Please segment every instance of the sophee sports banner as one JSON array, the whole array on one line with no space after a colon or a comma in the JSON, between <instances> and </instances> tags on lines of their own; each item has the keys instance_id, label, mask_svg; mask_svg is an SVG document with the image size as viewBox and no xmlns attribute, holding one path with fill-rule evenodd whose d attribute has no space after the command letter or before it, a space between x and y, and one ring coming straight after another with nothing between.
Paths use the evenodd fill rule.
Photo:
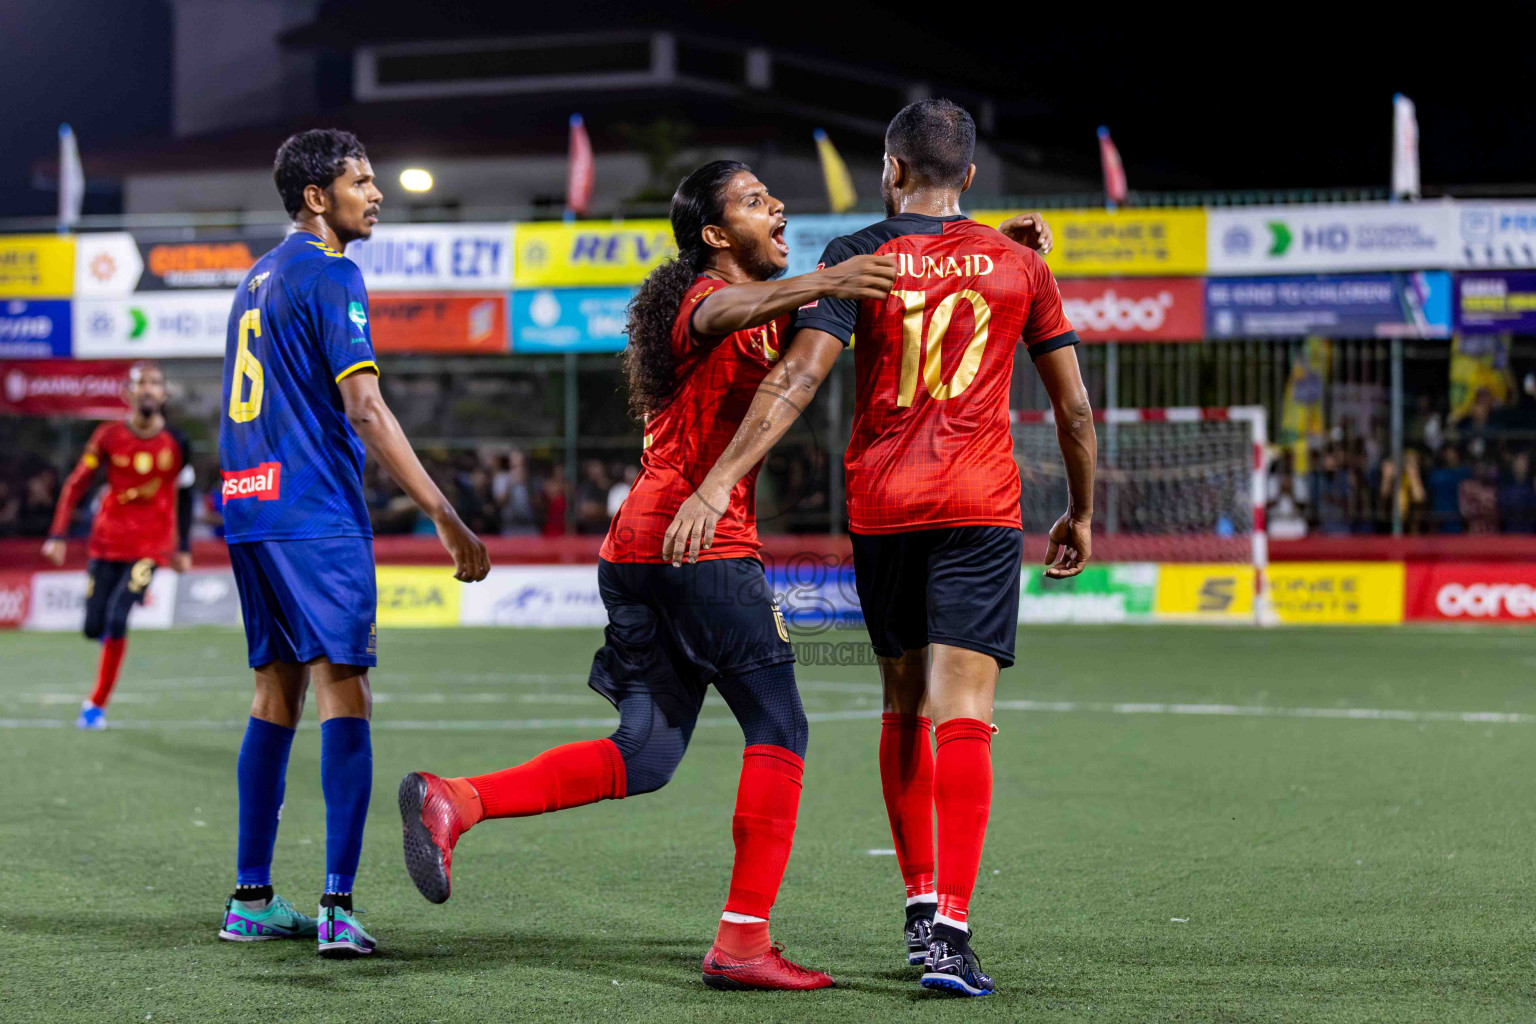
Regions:
<instances>
[{"instance_id":1,"label":"sophee sports banner","mask_svg":"<svg viewBox=\"0 0 1536 1024\"><path fill-rule=\"evenodd\" d=\"M1199 341L1205 336L1205 296L1202 281L1189 278L1110 278L1106 279L1064 279L1058 281L1064 311L1081 339L1088 342L1107 341L1127 342L1144 341Z\"/></svg>"},{"instance_id":2,"label":"sophee sports banner","mask_svg":"<svg viewBox=\"0 0 1536 1024\"><path fill-rule=\"evenodd\" d=\"M487 294L413 294L384 292L370 298L371 335L376 352L445 352L479 354L504 353L508 348L507 299L505 293Z\"/></svg>"},{"instance_id":3,"label":"sophee sports banner","mask_svg":"<svg viewBox=\"0 0 1536 1024\"><path fill-rule=\"evenodd\" d=\"M72 353L72 328L71 305L68 300L13 300L0 300L0 358L29 359L68 358Z\"/></svg>"},{"instance_id":4,"label":"sophee sports banner","mask_svg":"<svg viewBox=\"0 0 1536 1024\"><path fill-rule=\"evenodd\" d=\"M374 228L371 239L348 244L344 255L359 265L369 291L435 291L439 290L504 291L511 286L513 227L505 223L467 223L431 225L380 225Z\"/></svg>"},{"instance_id":5,"label":"sophee sports banner","mask_svg":"<svg viewBox=\"0 0 1536 1024\"><path fill-rule=\"evenodd\" d=\"M1056 277L1198 275L1206 272L1206 212L1202 209L1123 209L1112 212L1101 210L1050 210L1044 214L1053 234L1054 248L1046 259ZM976 221L994 227L1020 211L986 210L971 214Z\"/></svg>"},{"instance_id":6,"label":"sophee sports banner","mask_svg":"<svg viewBox=\"0 0 1536 1024\"><path fill-rule=\"evenodd\" d=\"M1207 218L1208 269L1211 274L1326 272L1361 270L1414 270L1460 267L1462 258L1455 206L1448 202L1425 203L1297 204L1277 206L1212 209Z\"/></svg>"},{"instance_id":7,"label":"sophee sports banner","mask_svg":"<svg viewBox=\"0 0 1536 1024\"><path fill-rule=\"evenodd\" d=\"M130 361L43 360L34 361L0 362L0 413L25 416L65 416L95 419L116 418L129 411L123 392Z\"/></svg>"},{"instance_id":8,"label":"sophee sports banner","mask_svg":"<svg viewBox=\"0 0 1536 1024\"><path fill-rule=\"evenodd\" d=\"M1333 338L1374 338L1379 337L1446 338L1451 334L1451 276L1443 271L1372 274L1210 278L1205 285L1206 336L1214 338L1296 337L1315 334Z\"/></svg>"},{"instance_id":9,"label":"sophee sports banner","mask_svg":"<svg viewBox=\"0 0 1536 1024\"><path fill-rule=\"evenodd\" d=\"M74 353L81 358L124 357L223 356L234 292L221 290L212 292L175 292L139 293L122 300L78 300L73 303Z\"/></svg>"},{"instance_id":10,"label":"sophee sports banner","mask_svg":"<svg viewBox=\"0 0 1536 1024\"><path fill-rule=\"evenodd\" d=\"M1455 317L1458 330L1464 333L1536 333L1536 271L1506 271L1457 274L1455 285Z\"/></svg>"},{"instance_id":11,"label":"sophee sports banner","mask_svg":"<svg viewBox=\"0 0 1536 1024\"><path fill-rule=\"evenodd\" d=\"M1469 267L1536 267L1536 202L1526 200L1506 202L1457 202L1462 250L1462 265Z\"/></svg>"},{"instance_id":12,"label":"sophee sports banner","mask_svg":"<svg viewBox=\"0 0 1536 1024\"><path fill-rule=\"evenodd\" d=\"M516 252L514 286L519 289L528 287L609 286L636 285L664 259L677 254L669 220L652 220L528 223L518 225L515 234Z\"/></svg>"},{"instance_id":13,"label":"sophee sports banner","mask_svg":"<svg viewBox=\"0 0 1536 1024\"><path fill-rule=\"evenodd\" d=\"M71 295L74 282L74 237L51 235L0 235L0 298L65 298Z\"/></svg>"},{"instance_id":14,"label":"sophee sports banner","mask_svg":"<svg viewBox=\"0 0 1536 1024\"><path fill-rule=\"evenodd\" d=\"M635 291L631 288L564 288L516 291L511 296L511 349L518 353L586 352L617 352L623 350L627 341L625 327L627 306Z\"/></svg>"}]
</instances>

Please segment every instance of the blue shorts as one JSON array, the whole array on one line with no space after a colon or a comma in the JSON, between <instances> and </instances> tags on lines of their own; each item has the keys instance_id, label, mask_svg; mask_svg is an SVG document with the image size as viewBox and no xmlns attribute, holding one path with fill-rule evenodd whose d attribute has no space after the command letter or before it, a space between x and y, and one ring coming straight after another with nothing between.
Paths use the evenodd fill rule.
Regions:
<instances>
[{"instance_id":1,"label":"blue shorts","mask_svg":"<svg viewBox=\"0 0 1536 1024\"><path fill-rule=\"evenodd\" d=\"M274 662L304 663L323 656L336 665L376 666L376 584L372 539L364 537L334 537L299 540L274 540L231 543L228 547L244 619L251 668Z\"/></svg>"}]
</instances>

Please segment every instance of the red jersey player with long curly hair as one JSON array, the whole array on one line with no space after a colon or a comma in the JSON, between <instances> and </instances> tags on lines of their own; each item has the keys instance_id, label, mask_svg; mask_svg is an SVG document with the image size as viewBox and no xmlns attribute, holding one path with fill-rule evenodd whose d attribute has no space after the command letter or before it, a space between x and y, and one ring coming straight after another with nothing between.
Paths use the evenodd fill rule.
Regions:
<instances>
[{"instance_id":1,"label":"red jersey player with long curly hair","mask_svg":"<svg viewBox=\"0 0 1536 1024\"><path fill-rule=\"evenodd\" d=\"M673 515L725 447L763 378L778 359L789 314L804 303L835 296L853 301L884 297L894 277L894 260L874 256L853 259L830 271L770 282L786 266L783 207L744 164L717 160L698 169L679 186L670 209L679 256L651 273L631 304L625 360L631 409L644 423L642 469L602 545L598 578L609 621L589 682L619 710L620 726L609 738L557 746L521 766L470 778L443 779L424 772L407 775L399 789L407 866L421 893L435 903L449 898L452 851L461 834L485 818L519 817L656 791L668 782L686 750L708 687L713 684L738 717L746 742L732 828L736 850L727 903L702 969L707 986L736 989L816 989L833 984L829 975L788 962L770 941L768 920L791 849L807 741L807 724L793 674L793 650L763 571L753 510L754 466L720 498L732 513L710 558L682 567L663 562L662 536Z\"/></svg>"},{"instance_id":2,"label":"red jersey player with long curly hair","mask_svg":"<svg viewBox=\"0 0 1536 1024\"><path fill-rule=\"evenodd\" d=\"M1078 342L1048 266L1008 223L999 232L968 219L960 212L960 197L974 179L975 124L963 107L932 98L908 105L888 124L882 188L888 219L830 243L821 260L828 268L865 253L895 257L897 283L888 297L864 301L824 300L797 311L786 356L766 378L734 440L668 529L663 550L671 558L707 556L724 520L717 512L724 495L766 454L816 392L837 357L857 331L855 413L846 457L848 509L857 591L882 678L885 708L879 758L882 785L906 892L907 962L923 965L923 987L980 997L995 990L971 949L968 914L992 798L991 723L998 671L1014 664L1022 548L1019 473L1012 454L1008 404L1016 347L1023 343L1052 400L1070 494L1069 508L1051 530L1046 576L1078 574L1089 555L1096 439L1073 345Z\"/></svg>"},{"instance_id":3,"label":"red jersey player with long curly hair","mask_svg":"<svg viewBox=\"0 0 1536 1024\"><path fill-rule=\"evenodd\" d=\"M102 643L96 686L84 703L76 725L84 730L105 728L104 710L114 688L126 647L127 622L132 607L143 602L155 569L169 561L177 572L191 568L189 541L194 474L188 441L182 433L167 424L162 410L168 395L162 370L152 362L137 362L130 368L123 392L132 412L125 420L103 424L93 433L79 462L64 483L42 555L57 566L65 563L68 527L78 503L105 468L107 487L91 529L84 634Z\"/></svg>"}]
</instances>

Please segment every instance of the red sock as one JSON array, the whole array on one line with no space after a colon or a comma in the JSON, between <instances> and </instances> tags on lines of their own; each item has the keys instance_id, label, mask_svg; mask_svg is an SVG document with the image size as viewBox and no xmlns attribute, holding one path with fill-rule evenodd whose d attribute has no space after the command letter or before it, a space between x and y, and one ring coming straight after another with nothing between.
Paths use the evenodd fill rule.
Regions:
<instances>
[{"instance_id":1,"label":"red sock","mask_svg":"<svg viewBox=\"0 0 1536 1024\"><path fill-rule=\"evenodd\" d=\"M626 773L622 755L609 738L568 744L548 750L518 766L467 780L478 794L485 818L502 818L534 815L587 804L604 799L621 799L626 794Z\"/></svg>"},{"instance_id":2,"label":"red sock","mask_svg":"<svg viewBox=\"0 0 1536 1024\"><path fill-rule=\"evenodd\" d=\"M725 911L767 919L779 889L792 845L802 784L803 760L786 748L759 743L745 748L733 824L735 858Z\"/></svg>"},{"instance_id":3,"label":"red sock","mask_svg":"<svg viewBox=\"0 0 1536 1024\"><path fill-rule=\"evenodd\" d=\"M126 648L126 637L120 638L108 638L103 640L96 685L89 702L101 709L105 708L115 685Z\"/></svg>"},{"instance_id":4,"label":"red sock","mask_svg":"<svg viewBox=\"0 0 1536 1024\"><path fill-rule=\"evenodd\" d=\"M966 922L969 903L979 868L992 794L992 769L990 753L991 726L977 719L959 718L940 723L936 729L937 745L934 776L934 799L937 815L938 883L938 914L958 922Z\"/></svg>"},{"instance_id":5,"label":"red sock","mask_svg":"<svg viewBox=\"0 0 1536 1024\"><path fill-rule=\"evenodd\" d=\"M905 884L907 898L934 893L934 761L929 718L915 715L886 713L883 717L879 751L880 776L898 862Z\"/></svg>"},{"instance_id":6,"label":"red sock","mask_svg":"<svg viewBox=\"0 0 1536 1024\"><path fill-rule=\"evenodd\" d=\"M740 960L751 960L767 952L771 946L768 921L738 923L721 920L718 926L714 945L730 957Z\"/></svg>"}]
</instances>

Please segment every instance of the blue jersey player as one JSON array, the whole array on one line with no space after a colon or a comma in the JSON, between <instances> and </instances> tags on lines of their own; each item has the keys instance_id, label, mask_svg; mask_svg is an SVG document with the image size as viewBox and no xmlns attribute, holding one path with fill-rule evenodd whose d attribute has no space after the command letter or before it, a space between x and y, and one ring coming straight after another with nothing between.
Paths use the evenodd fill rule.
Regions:
<instances>
[{"instance_id":1,"label":"blue jersey player","mask_svg":"<svg viewBox=\"0 0 1536 1024\"><path fill-rule=\"evenodd\" d=\"M432 519L462 582L480 581L490 569L485 549L427 475L381 395L368 321L368 300L359 268L342 254L348 242L369 237L383 200L362 145L350 133L316 129L287 138L277 153L273 176L295 229L282 243L255 263L237 291L228 327L220 437L226 538L242 606L256 693L238 761L239 819L236 890L227 902L220 938L235 941L317 936L321 956L346 957L371 953L377 944L353 917L352 895L372 781L369 668L376 664L376 591L370 522L361 483L366 450ZM321 719L321 781L326 807L326 878L317 922L274 894L270 874L289 751L311 679Z\"/></svg>"}]
</instances>

